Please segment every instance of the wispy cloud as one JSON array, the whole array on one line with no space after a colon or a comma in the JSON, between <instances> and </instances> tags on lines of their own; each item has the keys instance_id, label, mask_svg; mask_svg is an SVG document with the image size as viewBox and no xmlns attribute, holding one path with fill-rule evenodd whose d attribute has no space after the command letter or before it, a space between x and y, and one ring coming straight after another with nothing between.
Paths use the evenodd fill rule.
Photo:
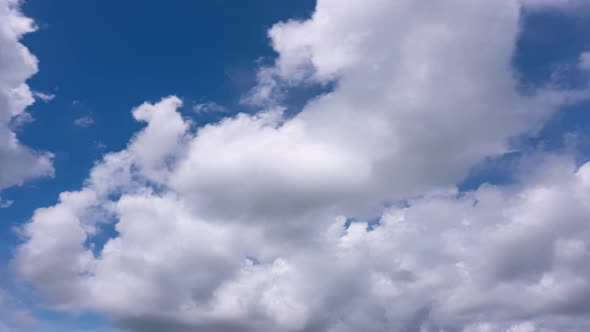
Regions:
<instances>
[{"instance_id":1,"label":"wispy cloud","mask_svg":"<svg viewBox=\"0 0 590 332\"><path fill-rule=\"evenodd\" d=\"M41 100L46 103L51 101L57 96L54 94L49 94L37 91L33 91L33 96L38 99Z\"/></svg>"},{"instance_id":2,"label":"wispy cloud","mask_svg":"<svg viewBox=\"0 0 590 332\"><path fill-rule=\"evenodd\" d=\"M95 144L96 149L100 150L104 150L108 147L107 146L104 142L100 141L96 141Z\"/></svg>"},{"instance_id":3,"label":"wispy cloud","mask_svg":"<svg viewBox=\"0 0 590 332\"><path fill-rule=\"evenodd\" d=\"M207 101L209 102L200 103L193 106L193 111L198 114L213 113L227 113L228 109L224 106L212 101Z\"/></svg>"},{"instance_id":4,"label":"wispy cloud","mask_svg":"<svg viewBox=\"0 0 590 332\"><path fill-rule=\"evenodd\" d=\"M578 64L579 68L583 69L584 70L590 71L590 51L586 51L580 55Z\"/></svg>"},{"instance_id":5,"label":"wispy cloud","mask_svg":"<svg viewBox=\"0 0 590 332\"><path fill-rule=\"evenodd\" d=\"M0 199L0 209L7 208L13 205L14 201L12 200L3 200L1 197Z\"/></svg>"},{"instance_id":6,"label":"wispy cloud","mask_svg":"<svg viewBox=\"0 0 590 332\"><path fill-rule=\"evenodd\" d=\"M95 123L94 118L91 116L93 115L88 115L81 117L74 120L74 125L79 127L83 127L84 128L89 127Z\"/></svg>"},{"instance_id":7,"label":"wispy cloud","mask_svg":"<svg viewBox=\"0 0 590 332\"><path fill-rule=\"evenodd\" d=\"M23 112L11 119L11 124L10 122L11 127L15 130L17 130L24 126L25 124L30 123L35 121L35 118L28 112Z\"/></svg>"}]
</instances>

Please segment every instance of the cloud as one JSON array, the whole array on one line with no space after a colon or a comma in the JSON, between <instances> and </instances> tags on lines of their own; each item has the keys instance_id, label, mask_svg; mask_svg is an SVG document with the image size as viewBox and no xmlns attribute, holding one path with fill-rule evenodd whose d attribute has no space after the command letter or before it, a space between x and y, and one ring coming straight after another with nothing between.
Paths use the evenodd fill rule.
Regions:
<instances>
[{"instance_id":1,"label":"cloud","mask_svg":"<svg viewBox=\"0 0 590 332\"><path fill-rule=\"evenodd\" d=\"M37 326L39 322L30 310L25 307L23 303L19 299L0 289L0 331L4 331L3 328L7 331L15 331L19 328L28 328Z\"/></svg>"},{"instance_id":2,"label":"cloud","mask_svg":"<svg viewBox=\"0 0 590 332\"><path fill-rule=\"evenodd\" d=\"M588 52L585 52L580 55L578 64L579 68L584 69L582 70L590 71L590 51L586 51Z\"/></svg>"},{"instance_id":3,"label":"cloud","mask_svg":"<svg viewBox=\"0 0 590 332\"><path fill-rule=\"evenodd\" d=\"M520 0L527 8L534 9L541 9L545 10L550 9L568 9L566 10L575 9L588 8L588 3L583 0Z\"/></svg>"},{"instance_id":4,"label":"cloud","mask_svg":"<svg viewBox=\"0 0 590 332\"><path fill-rule=\"evenodd\" d=\"M32 20L23 16L18 9L19 2L12 0L1 0L0 6L0 54L0 190L12 186L21 184L25 181L42 176L53 176L52 153L36 151L21 144L10 126L22 124L32 119L24 110L34 102L33 94L26 83L27 79L37 72L37 60L20 41L23 35L33 31L35 27Z\"/></svg>"},{"instance_id":5,"label":"cloud","mask_svg":"<svg viewBox=\"0 0 590 332\"><path fill-rule=\"evenodd\" d=\"M9 126L14 130L18 130L25 126L26 124L31 123L35 121L35 119L30 113L26 112L23 111L23 112L16 116L11 119Z\"/></svg>"},{"instance_id":6,"label":"cloud","mask_svg":"<svg viewBox=\"0 0 590 332\"><path fill-rule=\"evenodd\" d=\"M12 200L4 200L0 198L0 209L4 208L8 208L13 205L14 201Z\"/></svg>"},{"instance_id":7,"label":"cloud","mask_svg":"<svg viewBox=\"0 0 590 332\"><path fill-rule=\"evenodd\" d=\"M193 107L193 111L198 114L209 113L228 113L229 111L227 108L214 102L210 101L208 102L195 104Z\"/></svg>"},{"instance_id":8,"label":"cloud","mask_svg":"<svg viewBox=\"0 0 590 332\"><path fill-rule=\"evenodd\" d=\"M33 96L41 100L46 103L53 100L55 98L55 94L48 94L37 91L33 91Z\"/></svg>"},{"instance_id":9,"label":"cloud","mask_svg":"<svg viewBox=\"0 0 590 332\"><path fill-rule=\"evenodd\" d=\"M500 155L512 149L508 144L509 138L534 133L559 106L577 94L585 96L587 91L558 91L545 88L525 97L520 94L510 65L519 29L520 6L515 2L492 3L451 1L437 5L373 0L368 4L361 2L319 1L311 20L279 23L270 28L269 35L278 57L273 67L262 68L261 73L265 78L254 90L254 95L276 95L275 90L290 84L326 83L337 79L337 89L311 101L293 119L283 119L278 108L252 116L243 114L200 129L171 180L174 190L195 198L197 206L213 217L246 217L264 220L318 208L332 207L356 213L359 208L405 198L439 186L451 185L463 178L471 166L486 157ZM493 38L481 40L484 30ZM465 49L482 51L465 53Z\"/></svg>"},{"instance_id":10,"label":"cloud","mask_svg":"<svg viewBox=\"0 0 590 332\"><path fill-rule=\"evenodd\" d=\"M347 229L345 218L333 218L327 223L312 218L301 227L315 227L314 236L292 250L283 238L263 236L264 224L245 224L205 219L192 209L192 201L169 191L159 193L145 183L165 181L169 171L165 161L182 153L173 153L186 138L187 128L174 110L179 100L172 98L153 105L142 105L134 114L151 119L146 129L138 134L124 151L107 155L93 170L83 191L62 193L58 205L38 210L24 230L30 240L19 249L15 263L18 275L34 283L55 308L74 311L93 310L107 313L127 327L149 332L151 327L176 331L298 331L346 331L437 330L477 331L474 327L483 326L482 331L520 331L534 320L549 331L574 331L554 316L567 316L581 326L590 324L582 318L588 310L585 300L589 291L587 262L590 231L586 222L590 192L590 163L577 169L567 157L543 156L531 163L542 166L525 173L518 183L506 188L486 185L467 193L452 191L433 193L384 210L377 227L369 228L367 222L353 222ZM97 257L83 243L93 243L104 221L116 220L116 236L108 241ZM153 140L163 141L168 146L143 157L141 150ZM114 192L124 193L112 201ZM176 123L172 129L160 127Z\"/></svg>"},{"instance_id":11,"label":"cloud","mask_svg":"<svg viewBox=\"0 0 590 332\"><path fill-rule=\"evenodd\" d=\"M87 115L79 118L76 118L73 123L76 126L84 128L92 126L94 123L94 119L91 115Z\"/></svg>"},{"instance_id":12,"label":"cloud","mask_svg":"<svg viewBox=\"0 0 590 332\"><path fill-rule=\"evenodd\" d=\"M51 308L70 312L93 311L104 313L123 326L136 331L368 331L583 331L589 327L587 266L589 238L590 163L578 168L567 156L536 156L514 185L503 187L487 185L465 193L454 188L477 162L514 150L509 139L534 134L561 106L587 97L587 90L554 90L550 84L523 97L510 65L520 27L521 3L516 1L461 1L430 2L370 0L350 1L320 0L311 19L278 23L270 29L271 42L278 56L274 66L261 68L259 85L252 92L266 108L256 114L237 114L195 130L177 111L183 102L174 96L133 108L133 119L146 124L121 151L106 154L92 169L81 190L61 193L57 205L37 209L21 231L25 241L17 249L13 267L18 278L31 283ZM335 89L312 100L295 117L284 117L278 96L291 85L336 82Z\"/></svg>"}]
</instances>

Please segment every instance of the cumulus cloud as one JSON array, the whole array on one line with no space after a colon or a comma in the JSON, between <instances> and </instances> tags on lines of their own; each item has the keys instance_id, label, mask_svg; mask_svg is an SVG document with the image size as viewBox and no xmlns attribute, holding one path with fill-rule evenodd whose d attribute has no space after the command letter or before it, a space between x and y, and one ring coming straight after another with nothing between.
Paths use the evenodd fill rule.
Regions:
<instances>
[{"instance_id":1,"label":"cumulus cloud","mask_svg":"<svg viewBox=\"0 0 590 332\"><path fill-rule=\"evenodd\" d=\"M264 225L206 219L191 208L193 201L172 191L159 192L156 188L171 174L166 161L183 154L177 150L187 138L187 128L174 110L180 103L175 97L153 105L147 103L134 111L136 118L150 118L148 127L136 136L125 151L110 154L94 168L83 191L63 193L57 205L37 210L23 232L30 240L18 249L15 269L20 276L34 283L54 308L73 311L94 310L110 314L124 326L140 331L170 330L175 331L407 331L527 331L535 319L540 327L530 331L583 331L590 323L582 318L588 313L587 295L590 290L587 265L590 230L587 223L590 193L590 163L577 168L568 157L541 157L534 163L544 166L525 173L518 183L507 187L484 185L473 192L441 191L410 200L405 205L386 207L375 228L364 222L347 223L345 217L334 217L327 224L313 218L300 226L315 229L315 234L294 250L281 238L264 236ZM116 233L96 255L91 250L102 223L116 220ZM152 140L167 142L165 148L142 157L142 148Z\"/></svg>"},{"instance_id":2,"label":"cumulus cloud","mask_svg":"<svg viewBox=\"0 0 590 332\"><path fill-rule=\"evenodd\" d=\"M558 91L542 89L528 96L520 96L510 63L519 31L520 6L518 2L485 2L449 1L436 4L419 4L408 1L376 1L367 2L319 1L315 12L309 20L278 23L270 29L269 35L278 56L274 67L261 69L264 76L273 73L270 89L266 78L255 88L253 94L261 96L284 85L337 80L337 89L311 101L294 118L284 119L277 108L255 116L241 115L200 129L188 152L171 181L175 190L194 197L201 209L231 217L248 215L259 220L275 213L282 215L319 206L356 209L362 206L400 199L438 186L451 185L463 177L472 165L487 156L499 155L511 149L507 143L508 138L535 132L559 105L588 91Z\"/></svg>"},{"instance_id":3,"label":"cumulus cloud","mask_svg":"<svg viewBox=\"0 0 590 332\"><path fill-rule=\"evenodd\" d=\"M95 311L107 314L123 326L135 331L327 331L331 332L438 331L585 331L588 327L588 264L590 163L578 168L565 156L542 156L510 187L484 185L471 192L458 192L455 186L477 162L511 151L510 138L534 134L559 107L587 96L587 90L565 91L544 87L522 96L510 65L520 27L521 1L352 1L320 0L311 19L278 23L268 32L278 57L273 66L260 69L260 82L250 95L267 107L261 113L233 115L195 130L177 111L183 101L173 96L132 109L133 118L146 124L122 151L110 153L97 162L81 190L61 193L57 205L37 209L22 230L25 242L17 248L13 266L17 275L32 284L51 308L72 312ZM297 116L285 117L276 97L289 85L336 82L334 90L310 101ZM367 219L378 215L378 224Z\"/></svg>"},{"instance_id":4,"label":"cumulus cloud","mask_svg":"<svg viewBox=\"0 0 590 332\"><path fill-rule=\"evenodd\" d=\"M19 1L13 0L1 0L0 5L0 64L0 190L15 185L21 184L27 180L41 176L49 176L53 174L52 157L50 153L35 151L21 144L11 126L15 124L17 126L32 119L24 110L34 102L34 96L26 82L31 76L37 72L37 60L20 41L23 35L33 31L35 27L32 20L22 15L19 10Z\"/></svg>"}]
</instances>

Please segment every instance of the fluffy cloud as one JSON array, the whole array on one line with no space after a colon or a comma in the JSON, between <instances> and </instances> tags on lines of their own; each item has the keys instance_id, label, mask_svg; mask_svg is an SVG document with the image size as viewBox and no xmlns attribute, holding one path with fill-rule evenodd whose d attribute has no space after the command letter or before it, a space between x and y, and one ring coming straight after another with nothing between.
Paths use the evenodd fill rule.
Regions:
<instances>
[{"instance_id":1,"label":"fluffy cloud","mask_svg":"<svg viewBox=\"0 0 590 332\"><path fill-rule=\"evenodd\" d=\"M153 105L145 104L133 112L136 117L153 120L122 152L111 154L95 167L83 191L62 194L58 205L38 210L23 231L31 239L18 250L15 266L18 275L33 282L55 308L74 311L93 310L108 313L126 327L141 331L173 330L236 331L423 331L583 331L590 324L582 318L590 309L586 302L590 286L587 282L590 232L587 221L590 210L590 163L577 169L567 157L541 157L533 163L544 166L525 173L518 183L507 187L485 185L472 192L440 191L385 209L377 227L358 221L345 228L346 218L333 218L325 228L314 227L315 218L303 225L317 231L294 251L279 238L269 238L261 234L265 224L246 224L204 219L193 211L192 201L172 191L158 191L159 184L173 169L165 162L186 140L187 128L174 110L179 104L175 97ZM96 255L91 249L100 242L95 238L104 222L116 222L113 236ZM138 159L142 146L154 139L167 143L167 147Z\"/></svg>"},{"instance_id":2,"label":"fluffy cloud","mask_svg":"<svg viewBox=\"0 0 590 332\"><path fill-rule=\"evenodd\" d=\"M356 211L362 207L400 199L440 186L451 185L462 178L471 166L487 156L500 155L512 148L506 143L510 137L534 133L558 106L580 96L587 95L587 91L557 91L542 89L525 96L520 94L511 63L519 27L521 8L517 2L448 1L424 4L411 1L326 1L318 1L316 10L310 20L278 23L269 30L272 44L279 55L273 67L261 69L263 79L253 93L257 97L290 84L337 81L337 89L311 101L294 118L284 119L276 108L254 116L240 115L200 129L171 180L174 190L194 197L195 204L215 216L260 219L326 207Z\"/></svg>"},{"instance_id":3,"label":"fluffy cloud","mask_svg":"<svg viewBox=\"0 0 590 332\"><path fill-rule=\"evenodd\" d=\"M11 129L12 121L20 122L27 117L24 110L34 102L33 94L26 83L27 79L37 72L37 59L19 42L23 35L34 30L33 21L23 16L18 9L19 0L0 0L0 122L0 190L7 187L21 184L26 180L37 177L52 175L53 171L51 160L52 154L34 151L20 143Z\"/></svg>"},{"instance_id":4,"label":"fluffy cloud","mask_svg":"<svg viewBox=\"0 0 590 332\"><path fill-rule=\"evenodd\" d=\"M253 115L239 114L195 130L178 112L181 100L174 96L134 108L132 116L146 125L122 151L108 154L94 166L81 191L63 192L57 205L38 209L22 231L25 241L17 250L13 266L18 276L34 285L51 308L68 311L95 311L106 313L123 326L136 331L449 331L585 331L588 327L588 260L589 230L590 163L578 168L566 157L539 157L538 168L524 172L517 183L508 187L483 186L471 192L458 192L454 187L476 162L510 151L509 138L532 134L561 106L587 96L587 91L557 91L548 87L522 95L510 65L519 31L521 2L450 0L445 2L320 0L312 17L304 21L288 21L273 26L269 33L278 57L274 66L260 69L260 83L249 97L268 108ZM299 84L323 84L335 81L335 89L310 101L299 114L287 119L275 98L284 87ZM349 220L379 215L379 224Z\"/></svg>"}]
</instances>

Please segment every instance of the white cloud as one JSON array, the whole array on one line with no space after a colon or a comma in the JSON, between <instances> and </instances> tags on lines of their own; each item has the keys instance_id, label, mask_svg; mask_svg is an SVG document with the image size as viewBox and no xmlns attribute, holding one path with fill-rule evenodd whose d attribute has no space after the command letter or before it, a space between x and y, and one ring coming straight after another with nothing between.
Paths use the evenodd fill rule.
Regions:
<instances>
[{"instance_id":1,"label":"white cloud","mask_svg":"<svg viewBox=\"0 0 590 332\"><path fill-rule=\"evenodd\" d=\"M193 107L193 111L198 114L209 113L226 113L230 111L227 108L212 101L207 101L209 102L199 103L194 105Z\"/></svg>"},{"instance_id":2,"label":"white cloud","mask_svg":"<svg viewBox=\"0 0 590 332\"><path fill-rule=\"evenodd\" d=\"M33 91L33 96L41 100L46 103L51 101L55 98L55 94L48 94L37 91Z\"/></svg>"},{"instance_id":3,"label":"white cloud","mask_svg":"<svg viewBox=\"0 0 590 332\"><path fill-rule=\"evenodd\" d=\"M32 20L23 16L18 9L19 2L14 0L1 0L0 5L0 54L0 190L15 185L21 184L27 180L41 176L49 176L53 175L52 157L50 153L35 151L21 144L18 140L15 133L11 130L11 126L21 124L32 118L25 112L26 108L34 102L33 94L26 83L27 79L37 72L37 60L20 41L23 35L34 30L34 24Z\"/></svg>"},{"instance_id":4,"label":"white cloud","mask_svg":"<svg viewBox=\"0 0 590 332\"><path fill-rule=\"evenodd\" d=\"M476 162L510 151L509 138L534 133L563 103L585 97L588 91L558 91L545 88L522 97L510 66L519 29L520 2L451 0L446 2L320 0L312 19L276 24L269 32L278 55L275 66L261 69L261 77L269 74L254 91L259 101L273 99L283 86L337 81L335 90L314 99L296 116L286 119L279 105L252 115L240 114L193 131L177 110L183 102L173 96L132 109L133 118L146 124L122 151L107 154L92 170L81 191L64 192L55 206L37 209L22 231L25 241L17 250L13 268L19 277L33 284L51 308L74 312L89 310L107 314L124 327L138 331L327 331L331 332L444 331L507 332L533 328L576 332L590 325L584 315L590 311L587 261L590 231L586 221L590 207L590 163L577 169L568 158L541 156L537 167L509 187L484 186L471 192L458 193L454 186ZM367 222L356 222L345 228L346 219L380 215L380 225L369 231ZM114 224L115 234L101 234L106 223ZM404 199L406 206L391 204Z\"/></svg>"},{"instance_id":5,"label":"white cloud","mask_svg":"<svg viewBox=\"0 0 590 332\"><path fill-rule=\"evenodd\" d=\"M357 222L345 230L343 218L326 224L314 218L301 226L316 229L315 236L293 249L283 243L285 238L264 236L264 224L235 224L203 219L191 206L193 202L173 192L157 193L145 183L166 179L167 166L154 161L167 159L165 149L144 165L131 151L149 141L142 132L125 151L110 155L95 168L83 191L62 194L59 205L37 211L24 231L30 240L20 248L15 263L20 276L34 282L54 307L66 310L94 310L107 313L127 327L146 332L151 325L169 329L271 331L323 330L330 331L369 331L458 329L474 325L469 331L528 331L523 318L536 319L547 328L568 332L553 315L576 315L587 311L585 299L590 286L586 280L590 229L585 221L590 211L590 163L577 170L567 157L544 157L536 163L543 166L522 178L519 184L504 188L487 185L469 193L443 192L408 201L407 207L392 207L385 210L378 227L368 232L367 223ZM85 242L93 243L100 223L116 219L117 237L110 240L97 258L84 246ZM179 126L170 142L182 143L186 128ZM161 103L153 107L162 116L174 107L169 101L165 111ZM157 175L150 180L135 168L156 167L146 174ZM478 323L482 315L498 319L492 324ZM165 122L150 124L156 134ZM123 191L124 195L112 201L111 193ZM312 222L327 226L313 228Z\"/></svg>"},{"instance_id":6,"label":"white cloud","mask_svg":"<svg viewBox=\"0 0 590 332\"><path fill-rule=\"evenodd\" d=\"M499 155L511 149L508 138L534 133L565 99L588 95L586 91L566 91L541 90L530 96L521 96L516 88L518 83L510 66L519 29L520 7L517 2L450 1L425 4L408 1L346 1L325 0L319 2L311 19L304 21L289 21L272 26L269 33L278 56L274 67L261 69L263 80L253 93L258 98L269 93L273 97L277 88L291 84L337 80L337 88L332 92L314 99L294 118L286 120L279 116L243 115L201 128L171 180L174 189L195 199L200 208L218 217L248 216L257 219L328 206L355 211L362 206L400 199L437 186L451 185L465 176L470 167L487 156Z\"/></svg>"},{"instance_id":7,"label":"white cloud","mask_svg":"<svg viewBox=\"0 0 590 332\"><path fill-rule=\"evenodd\" d=\"M94 123L94 119L91 115L87 115L79 118L76 118L73 123L76 126L84 128L92 126Z\"/></svg>"},{"instance_id":8,"label":"white cloud","mask_svg":"<svg viewBox=\"0 0 590 332\"><path fill-rule=\"evenodd\" d=\"M11 119L10 124L9 126L14 130L18 130L25 126L26 124L31 123L35 121L35 119L30 113L26 112L23 111L23 112L16 116Z\"/></svg>"}]
</instances>

